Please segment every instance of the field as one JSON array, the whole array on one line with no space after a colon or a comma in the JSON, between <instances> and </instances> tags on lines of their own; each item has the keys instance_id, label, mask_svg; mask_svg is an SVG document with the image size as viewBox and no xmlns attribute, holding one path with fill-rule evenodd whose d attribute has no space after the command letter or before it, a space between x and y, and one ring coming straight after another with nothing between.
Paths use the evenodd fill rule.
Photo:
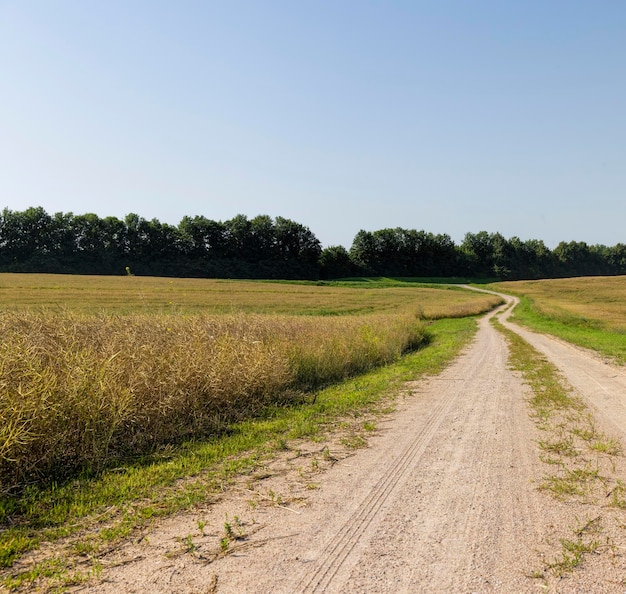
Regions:
<instances>
[{"instance_id":1,"label":"field","mask_svg":"<svg viewBox=\"0 0 626 594\"><path fill-rule=\"evenodd\" d=\"M86 313L116 313L175 314L202 313L206 314L249 313L330 316L409 311L429 319L469 315L482 312L486 306L494 303L493 299L477 296L457 288L386 279L364 279L332 283L289 283L194 279L172 279L149 277L119 277L25 274L7 274L0 274L0 310L37 310L48 309Z\"/></svg>"},{"instance_id":2,"label":"field","mask_svg":"<svg viewBox=\"0 0 626 594\"><path fill-rule=\"evenodd\" d=\"M425 319L473 315L491 308L498 299L455 289L414 286L402 282L358 283L340 287L275 283L123 277L85 277L42 275L1 275L0 284L1 379L0 484L13 487L40 477L63 478L81 470L100 470L113 462L151 451L163 444L224 431L232 422L253 416L271 403L297 403L312 390L397 360L402 354L422 347L430 340Z\"/></svg>"},{"instance_id":3,"label":"field","mask_svg":"<svg viewBox=\"0 0 626 594\"><path fill-rule=\"evenodd\" d=\"M470 338L476 326L471 316L492 308L500 299L459 289L380 279L328 285L150 278L0 274L0 519L0 565L8 566L37 543L79 530L95 512L110 526L102 534L103 542L119 537L143 519L176 511L219 487L210 485L209 468L221 468L220 486L228 473L254 465L258 455L243 452L278 447L287 439L315 435L340 414L357 417L400 381L440 369Z\"/></svg>"},{"instance_id":4,"label":"field","mask_svg":"<svg viewBox=\"0 0 626 594\"><path fill-rule=\"evenodd\" d=\"M495 283L492 287L507 293L515 294L521 298L521 304L516 310L514 319L539 331L549 333L583 347L593 349L621 364L626 363L626 277L592 277L531 281L522 281Z\"/></svg>"},{"instance_id":5,"label":"field","mask_svg":"<svg viewBox=\"0 0 626 594\"><path fill-rule=\"evenodd\" d=\"M394 444L404 438L446 443L451 457L442 466L441 447L409 449L413 452L433 452L437 459L418 458L412 471L422 484L427 473L449 476L443 487L437 477L422 511L427 525L446 523L451 539L478 498L476 489L466 493L459 485L457 463L462 455L464 472L484 473L486 459L492 462L493 478L484 482L484 509L504 511L497 533L509 522L512 549L501 565L507 572L522 552L534 549L520 544L519 520L511 520L511 504L495 505L511 494L537 499L541 470L511 473L507 455L523 444L530 459L538 446L524 419L519 387L484 319L478 336L473 315L492 307L499 299L483 293L391 279L361 279L327 284L183 280L175 279L0 275L1 314L0 391L3 419L0 510L0 586L10 591L77 586L108 570L106 579L125 583L126 573L117 574L118 559L101 564L110 552L128 546L127 557L133 575L144 565L133 544L148 526L156 541L161 518L189 509L191 527L176 529L167 542L178 542L186 561L204 564L204 546L215 562L232 558L236 576L243 571L235 553L240 512L254 515L257 503L241 502L244 509L227 518L221 511L209 526L194 513L210 499L238 488L265 498L278 517L270 532L275 537L285 522L286 489L273 491L268 476L269 460L289 458L297 485L317 494L318 465L335 463L333 442L352 449L364 444L407 381L441 371L474 335L471 348L448 369L451 382L434 382L413 400L411 418L403 418L407 398L397 415L406 429L387 435ZM493 288L523 296L519 317L555 333L566 332L617 348L624 344L623 279L570 279L535 283L504 283ZM393 554L406 557L408 565L429 547L422 524L409 540L417 545L408 551L405 538ZM492 523L475 522L466 544L480 542ZM351 457L344 474L350 490L354 488L357 455ZM415 503L410 488L410 502L400 498L398 510L384 517L398 518ZM303 531L304 506L297 517L286 533ZM503 422L502 411L510 411L505 432L483 431ZM328 521L339 530L332 543L344 539L343 518ZM375 548L367 570L388 555ZM448 503L459 495L464 503L454 506L461 516L451 515ZM391 535L412 529L403 524L383 529ZM551 508L543 499L519 510ZM153 559L146 558L146 575L154 575ZM542 515L527 541L535 543ZM562 563L550 559L543 576ZM302 550L309 550L313 543L303 538ZM388 466L404 473L405 463ZM576 435L590 434L586 424ZM400 460L409 448L398 447ZM281 556L270 550L272 561Z\"/></svg>"}]
</instances>

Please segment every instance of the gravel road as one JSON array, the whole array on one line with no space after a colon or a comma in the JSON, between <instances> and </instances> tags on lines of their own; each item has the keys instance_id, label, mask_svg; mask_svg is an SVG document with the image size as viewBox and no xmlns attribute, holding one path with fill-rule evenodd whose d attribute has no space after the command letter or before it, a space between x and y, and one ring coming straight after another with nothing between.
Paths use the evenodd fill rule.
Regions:
<instances>
[{"instance_id":1,"label":"gravel road","mask_svg":"<svg viewBox=\"0 0 626 594\"><path fill-rule=\"evenodd\" d=\"M561 540L597 509L585 502L559 501L536 487L546 472L537 444L540 436L527 403L528 390L518 373L509 370L505 338L488 322L495 312L480 319L480 328L471 346L440 375L408 385L395 411L380 423L367 448L352 450L336 442L321 456L314 449L276 462L264 480L237 488L214 506L162 522L143 540L125 545L105 560L100 582L80 591L174 593L289 593L544 592L626 592L626 516L622 510L611 510L611 525L597 537L607 543L566 575L551 574L545 567L562 551ZM623 440L626 427L626 375L622 369L603 363L598 357L554 339L509 325L556 365L578 393L586 400L599 426ZM226 522L242 535L227 555L213 556ZM193 537L193 553L179 551L186 535ZM612 469L626 481L626 470L621 457Z\"/></svg>"}]
</instances>

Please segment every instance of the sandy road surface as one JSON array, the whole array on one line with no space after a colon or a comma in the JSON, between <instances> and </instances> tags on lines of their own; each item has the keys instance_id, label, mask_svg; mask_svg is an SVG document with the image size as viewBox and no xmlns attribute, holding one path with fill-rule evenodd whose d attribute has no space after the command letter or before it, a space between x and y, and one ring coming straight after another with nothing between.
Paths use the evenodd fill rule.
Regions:
<instances>
[{"instance_id":1,"label":"sandy road surface","mask_svg":"<svg viewBox=\"0 0 626 594\"><path fill-rule=\"evenodd\" d=\"M561 504L535 488L545 469L538 456L538 431L529 416L526 390L518 375L508 369L506 341L489 323L488 316L482 319L474 344L440 375L408 386L409 393L366 448L348 456L337 444L330 449L332 464L324 474L311 472L311 459L293 458L284 469L252 488L267 495L255 498L245 487L212 507L166 521L140 542L127 544L105 560L100 583L81 589L102 592L234 593L541 592L625 592L626 566L623 553L626 542L616 544L611 555L596 555L567 577L544 581L532 576L557 552L559 540L571 527L574 518L586 515L585 505ZM607 423L623 437L626 409L623 373L561 343L523 334L554 360L592 403L601 423ZM228 555L212 557L226 521L239 527L242 537ZM187 535L193 538L194 552L181 553L181 540ZM282 505L263 505L269 498ZM198 523L207 524L201 536Z\"/></svg>"},{"instance_id":2,"label":"sandy road surface","mask_svg":"<svg viewBox=\"0 0 626 594\"><path fill-rule=\"evenodd\" d=\"M503 320L504 325L518 334L555 365L578 394L582 396L595 415L609 425L614 432L626 433L626 369L617 367L603 360L601 356L551 336L537 333L506 321L507 314ZM517 298L507 297L514 305L518 302Z\"/></svg>"},{"instance_id":3,"label":"sandy road surface","mask_svg":"<svg viewBox=\"0 0 626 594\"><path fill-rule=\"evenodd\" d=\"M508 323L508 327L512 328L536 349L545 355L550 361L554 363L574 389L582 395L588 405L593 409L594 415L604 419L611 427L613 431L623 433L626 429L626 369L617 367L602 360L599 356L580 348L555 338L530 331Z\"/></svg>"}]
</instances>

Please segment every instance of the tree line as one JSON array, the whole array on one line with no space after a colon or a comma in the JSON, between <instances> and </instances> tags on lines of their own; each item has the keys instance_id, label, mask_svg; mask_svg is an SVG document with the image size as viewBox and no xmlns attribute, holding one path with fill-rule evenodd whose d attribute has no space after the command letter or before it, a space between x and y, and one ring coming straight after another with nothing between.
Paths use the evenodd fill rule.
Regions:
<instances>
[{"instance_id":1,"label":"tree line","mask_svg":"<svg viewBox=\"0 0 626 594\"><path fill-rule=\"evenodd\" d=\"M499 233L467 233L459 246L447 235L399 228L357 232L350 249L337 245L324 248L307 226L282 217L238 215L227 221L215 221L202 216L184 217L177 226L145 219L132 212L123 219L86 214L60 213L50 215L42 207L32 207L20 212L4 209L0 216L0 271L88 274L122 274L129 272L142 275L215 278L326 279L360 276L493 278L514 280L577 276L626 274L626 245L620 243L611 247L572 241L559 243L552 251L540 240L507 239Z\"/></svg>"}]
</instances>

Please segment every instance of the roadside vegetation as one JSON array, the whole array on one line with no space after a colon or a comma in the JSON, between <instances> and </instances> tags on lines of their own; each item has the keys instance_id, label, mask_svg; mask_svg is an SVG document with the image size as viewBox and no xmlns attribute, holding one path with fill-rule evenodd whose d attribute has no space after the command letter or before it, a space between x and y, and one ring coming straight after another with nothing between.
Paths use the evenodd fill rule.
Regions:
<instances>
[{"instance_id":1,"label":"roadside vegetation","mask_svg":"<svg viewBox=\"0 0 626 594\"><path fill-rule=\"evenodd\" d=\"M521 301L514 313L512 319L533 329L556 336L574 344L594 350L622 365L626 363L626 276L504 282L491 285L494 289L519 296Z\"/></svg>"},{"instance_id":2,"label":"roadside vegetation","mask_svg":"<svg viewBox=\"0 0 626 594\"><path fill-rule=\"evenodd\" d=\"M0 315L2 390L0 409L0 479L3 490L12 490L39 478L63 479L80 471L98 471L112 463L152 451L161 445L225 431L232 422L255 416L269 404L300 402L304 393L398 360L401 355L424 346L429 341L424 323L414 316L385 314L327 318L320 325L319 318L271 315L196 316L159 315L93 316L51 312L19 312Z\"/></svg>"},{"instance_id":3,"label":"roadside vegetation","mask_svg":"<svg viewBox=\"0 0 626 594\"><path fill-rule=\"evenodd\" d=\"M492 308L500 300L491 295L385 280L374 282L349 281L348 286L327 286L138 278L0 275L0 334L0 485L0 563L4 568L4 586L24 589L46 576L66 585L98 571L98 552L146 523L213 497L234 475L251 472L266 456L297 438L319 439L343 416L358 416L378 409L399 382L441 369L471 337L476 326L471 316ZM25 552L61 538L71 543L71 550L12 569ZM78 572L74 555L87 555Z\"/></svg>"},{"instance_id":4,"label":"roadside vegetation","mask_svg":"<svg viewBox=\"0 0 626 594\"><path fill-rule=\"evenodd\" d=\"M606 533L607 528L615 526L623 528L623 518L619 510L626 509L624 483L616 476L617 459L624 457L620 440L605 433L598 428L591 413L581 398L574 393L554 366L517 334L503 326L494 318L493 324L506 336L510 351L509 357L512 367L520 372L532 391L529 400L532 416L542 435L538 443L541 461L546 465L546 474L536 482L539 489L566 504L577 503L583 505L586 511L559 541L559 550L555 557L545 559L543 566L531 576L548 582L553 578L560 578L583 564L587 554L614 553L614 546Z\"/></svg>"}]
</instances>

